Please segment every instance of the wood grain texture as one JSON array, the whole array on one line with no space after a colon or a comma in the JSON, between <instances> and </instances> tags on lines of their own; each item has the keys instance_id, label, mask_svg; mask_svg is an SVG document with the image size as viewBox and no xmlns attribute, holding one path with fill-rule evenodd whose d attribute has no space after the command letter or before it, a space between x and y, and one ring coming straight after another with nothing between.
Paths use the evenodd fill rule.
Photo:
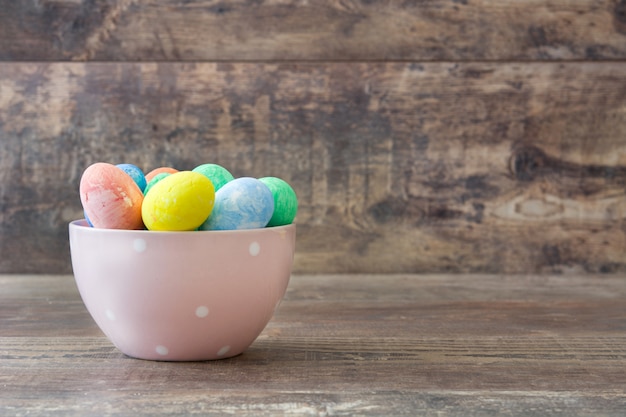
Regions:
<instances>
[{"instance_id":1,"label":"wood grain texture","mask_svg":"<svg viewBox=\"0 0 626 417\"><path fill-rule=\"evenodd\" d=\"M437 0L406 2L335 0L304 1L294 0L242 0L220 1L198 0L167 0L19 1L3 0L0 4L0 60L200 61L205 60L559 60L625 59L626 55L626 2L622 0L553 0L549 1L529 0Z\"/></svg>"},{"instance_id":2,"label":"wood grain texture","mask_svg":"<svg viewBox=\"0 0 626 417\"><path fill-rule=\"evenodd\" d=\"M71 276L0 276L0 385L0 413L10 415L141 415L285 415L346 416L350 415L503 416L622 416L626 400L626 282L621 275L572 275L568 276L409 275L294 275L278 312L255 343L239 357L211 362L172 363L136 360L124 356L105 339L83 308Z\"/></svg>"},{"instance_id":3,"label":"wood grain texture","mask_svg":"<svg viewBox=\"0 0 626 417\"><path fill-rule=\"evenodd\" d=\"M81 172L94 161L132 162L147 170L166 164L185 170L206 162L220 163L238 176L280 176L293 185L300 199L295 272L622 272L626 269L626 63L507 63L317 63L313 64L207 63L8 63L0 64L0 272L70 272L66 222L82 216L77 190Z\"/></svg>"}]
</instances>

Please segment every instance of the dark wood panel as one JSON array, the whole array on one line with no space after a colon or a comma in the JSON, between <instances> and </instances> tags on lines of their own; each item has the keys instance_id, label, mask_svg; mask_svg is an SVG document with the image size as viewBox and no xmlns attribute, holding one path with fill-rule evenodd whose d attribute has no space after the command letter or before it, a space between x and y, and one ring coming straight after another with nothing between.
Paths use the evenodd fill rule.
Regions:
<instances>
[{"instance_id":1,"label":"dark wood panel","mask_svg":"<svg viewBox=\"0 0 626 417\"><path fill-rule=\"evenodd\" d=\"M258 415L416 415L461 416L472 415L516 415L621 416L626 402L626 335L626 282L621 275L523 276L453 275L296 275L292 279L280 308L263 333L244 354L234 358L207 362L172 363L138 360L125 357L100 333L84 308L80 309L80 298L71 276L0 276L0 385L0 413L14 415L188 415L192 413Z\"/></svg>"},{"instance_id":2,"label":"dark wood panel","mask_svg":"<svg viewBox=\"0 0 626 417\"><path fill-rule=\"evenodd\" d=\"M324 0L307 2L292 0L253 1L249 0L215 1L196 0L192 1L172 0L18 1L0 1L0 60L107 60L122 61L275 60L533 60L625 59L626 55L626 0L541 1L459 0L438 0L409 2Z\"/></svg>"},{"instance_id":3,"label":"dark wood panel","mask_svg":"<svg viewBox=\"0 0 626 417\"><path fill-rule=\"evenodd\" d=\"M238 176L279 176L291 182L300 198L296 272L609 272L626 271L626 63L467 64L451 63L319 63L315 64L151 63L7 63L0 65L0 231L0 272L69 272L66 223L81 216L77 187L83 168L96 161L132 162L147 170L164 164L187 170L207 161L221 164Z\"/></svg>"}]
</instances>

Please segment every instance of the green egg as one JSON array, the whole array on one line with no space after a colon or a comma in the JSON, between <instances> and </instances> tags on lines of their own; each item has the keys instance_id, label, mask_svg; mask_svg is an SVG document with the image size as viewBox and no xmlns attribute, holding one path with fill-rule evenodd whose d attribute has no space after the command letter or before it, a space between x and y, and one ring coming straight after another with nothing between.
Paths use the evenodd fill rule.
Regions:
<instances>
[{"instance_id":1,"label":"green egg","mask_svg":"<svg viewBox=\"0 0 626 417\"><path fill-rule=\"evenodd\" d=\"M170 173L164 172L158 174L151 179L147 184L143 192L145 197L151 188L163 179L172 174Z\"/></svg>"},{"instance_id":2,"label":"green egg","mask_svg":"<svg viewBox=\"0 0 626 417\"><path fill-rule=\"evenodd\" d=\"M192 172L196 172L201 174L207 177L213 184L215 188L215 191L217 191L224 185L234 179L233 175L226 169L220 165L207 163L207 164L200 165L193 169Z\"/></svg>"},{"instance_id":3,"label":"green egg","mask_svg":"<svg viewBox=\"0 0 626 417\"><path fill-rule=\"evenodd\" d=\"M298 203L296 194L292 187L285 181L276 177L266 177L258 179L262 182L270 189L274 199L274 212L267 226L279 226L293 223L297 213Z\"/></svg>"}]
</instances>

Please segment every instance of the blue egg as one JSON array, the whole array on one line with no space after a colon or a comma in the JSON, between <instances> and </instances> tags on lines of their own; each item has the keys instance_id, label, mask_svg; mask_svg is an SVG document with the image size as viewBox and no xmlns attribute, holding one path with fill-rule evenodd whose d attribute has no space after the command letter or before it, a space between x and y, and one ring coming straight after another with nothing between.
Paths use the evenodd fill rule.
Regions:
<instances>
[{"instance_id":1,"label":"blue egg","mask_svg":"<svg viewBox=\"0 0 626 417\"><path fill-rule=\"evenodd\" d=\"M272 192L265 184L257 179L248 177L241 177L227 183L215 193L215 200L213 209L207 220L200 226L200 230L234 230L262 228L268 224L274 212L274 200Z\"/></svg>"},{"instance_id":2,"label":"blue egg","mask_svg":"<svg viewBox=\"0 0 626 417\"><path fill-rule=\"evenodd\" d=\"M93 225L91 221L87 215L86 211L83 211L83 214L85 219L90 227L93 227Z\"/></svg>"},{"instance_id":3,"label":"blue egg","mask_svg":"<svg viewBox=\"0 0 626 417\"><path fill-rule=\"evenodd\" d=\"M130 176L137 185L142 192L143 192L146 187L147 183L144 172L138 167L132 164L118 164L117 167L121 169Z\"/></svg>"}]
</instances>

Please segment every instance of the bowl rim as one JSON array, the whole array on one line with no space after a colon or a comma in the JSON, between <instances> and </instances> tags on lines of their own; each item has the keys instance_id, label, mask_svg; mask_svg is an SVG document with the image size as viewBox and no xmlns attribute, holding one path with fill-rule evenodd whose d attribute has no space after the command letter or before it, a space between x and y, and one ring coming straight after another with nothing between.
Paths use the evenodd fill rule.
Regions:
<instances>
[{"instance_id":1,"label":"bowl rim","mask_svg":"<svg viewBox=\"0 0 626 417\"><path fill-rule=\"evenodd\" d=\"M85 218L69 221L69 228L79 229L88 233L101 233L124 234L132 234L137 233L155 235L186 235L192 233L195 235L204 235L208 234L213 235L236 234L257 233L262 233L265 231L279 232L282 230L288 230L296 227L296 223L293 223L286 225L247 229L227 230L206 230L184 231L153 231L145 229L119 229L97 228L90 226Z\"/></svg>"}]
</instances>

